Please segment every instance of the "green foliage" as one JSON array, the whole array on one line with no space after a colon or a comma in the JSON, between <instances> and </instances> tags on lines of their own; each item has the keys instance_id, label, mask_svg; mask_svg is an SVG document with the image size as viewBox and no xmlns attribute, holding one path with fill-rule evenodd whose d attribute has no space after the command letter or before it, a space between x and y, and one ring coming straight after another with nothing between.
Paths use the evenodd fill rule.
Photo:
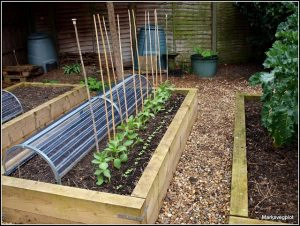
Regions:
<instances>
[{"instance_id":1,"label":"green foliage","mask_svg":"<svg viewBox=\"0 0 300 226\"><path fill-rule=\"evenodd\" d=\"M264 52L269 48L275 40L275 35L278 25L294 12L295 4L290 2L239 2L234 4L247 19L251 28L251 34L248 39L248 41L253 47L254 51L257 55L256 57L261 63L265 57Z\"/></svg>"},{"instance_id":2,"label":"green foliage","mask_svg":"<svg viewBox=\"0 0 300 226\"><path fill-rule=\"evenodd\" d=\"M88 77L87 79L89 90L92 91L103 92L102 86L102 82L93 77ZM104 87L105 89L109 87L110 86L106 83L104 83ZM85 82L84 81L80 81L80 84L85 84Z\"/></svg>"},{"instance_id":3,"label":"green foliage","mask_svg":"<svg viewBox=\"0 0 300 226\"><path fill-rule=\"evenodd\" d=\"M64 71L64 74L70 74L74 73L79 74L81 71L81 65L77 63L76 64L66 65L63 67Z\"/></svg>"},{"instance_id":4,"label":"green foliage","mask_svg":"<svg viewBox=\"0 0 300 226\"><path fill-rule=\"evenodd\" d=\"M219 54L218 53L212 50L205 50L200 47L194 47L193 49L195 53L201 56L206 59L211 59L209 58L215 57Z\"/></svg>"},{"instance_id":5,"label":"green foliage","mask_svg":"<svg viewBox=\"0 0 300 226\"><path fill-rule=\"evenodd\" d=\"M144 110L135 116L130 116L127 121L122 123L121 125L117 127L118 131L114 139L111 140L103 151L99 153L95 153L92 162L98 166L94 174L97 175L97 180L96 184L100 186L101 185L110 181L111 175L109 167L110 163L112 168L120 169L122 167L122 163L128 162L128 155L131 149L136 145L140 143L144 142L139 136L137 132L141 129L145 129L145 124L150 120L148 119L155 117L155 113L156 114L164 109L163 107L165 103L171 96L171 94L174 88L169 82L164 82L166 83L161 84L156 91L155 96L153 93L144 103ZM149 138L138 155L140 156L144 153L145 147L149 146ZM134 170L130 167L122 176L127 177ZM156 129L156 130L160 130L161 126ZM152 135L151 139L154 137ZM156 131L154 134L158 132ZM135 165L137 164L135 161Z\"/></svg>"},{"instance_id":6,"label":"green foliage","mask_svg":"<svg viewBox=\"0 0 300 226\"><path fill-rule=\"evenodd\" d=\"M276 34L276 40L267 52L267 58L263 65L270 72L259 72L250 77L249 82L253 85L261 84L263 90L262 103L263 101L262 120L262 124L267 128L274 140L275 146L281 146L292 141L296 134L298 122L298 16L296 10L295 13L288 17L287 21L279 24Z\"/></svg>"}]
</instances>

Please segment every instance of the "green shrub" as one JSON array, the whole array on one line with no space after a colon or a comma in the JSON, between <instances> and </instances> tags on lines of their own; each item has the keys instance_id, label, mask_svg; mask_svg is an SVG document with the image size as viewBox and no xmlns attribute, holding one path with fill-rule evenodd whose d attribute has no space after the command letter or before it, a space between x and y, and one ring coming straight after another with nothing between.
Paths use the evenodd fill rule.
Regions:
<instances>
[{"instance_id":1,"label":"green shrub","mask_svg":"<svg viewBox=\"0 0 300 226\"><path fill-rule=\"evenodd\" d=\"M263 90L262 103L263 101L262 120L262 125L265 126L273 138L275 146L281 146L290 143L297 133L298 119L298 21L297 8L294 6L294 14L288 17L287 21L280 23L275 36L277 40L273 44L271 48L266 53L267 57L263 65L269 72L259 72L251 76L249 80L250 84L253 85L261 84Z\"/></svg>"},{"instance_id":2,"label":"green shrub","mask_svg":"<svg viewBox=\"0 0 300 226\"><path fill-rule=\"evenodd\" d=\"M265 58L264 54L272 45L275 40L275 35L278 25L287 18L287 16L291 15L293 12L294 3L288 2L238 2L234 4L239 10L246 18L251 28L251 33L247 39L247 40L252 46L253 51L255 55L255 60L259 62L263 62Z\"/></svg>"}]
</instances>

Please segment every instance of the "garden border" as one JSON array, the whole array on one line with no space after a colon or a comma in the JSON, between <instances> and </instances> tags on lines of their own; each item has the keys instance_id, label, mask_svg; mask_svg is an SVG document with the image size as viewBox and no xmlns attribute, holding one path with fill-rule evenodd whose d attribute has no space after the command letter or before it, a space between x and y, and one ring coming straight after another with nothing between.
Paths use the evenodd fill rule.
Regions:
<instances>
[{"instance_id":1,"label":"garden border","mask_svg":"<svg viewBox=\"0 0 300 226\"><path fill-rule=\"evenodd\" d=\"M74 223L103 224L120 224L155 223L172 177L184 148L193 125L197 117L198 108L197 89L177 88L176 92L187 94L186 96L149 162L135 188L130 196L113 194L60 185L10 177L2 175L3 201L3 214L5 222L20 223Z\"/></svg>"},{"instance_id":2,"label":"garden border","mask_svg":"<svg viewBox=\"0 0 300 226\"><path fill-rule=\"evenodd\" d=\"M235 110L234 133L234 140L232 162L232 170L231 193L229 222L229 224L282 224L279 222L269 221L265 220L251 219L248 214L248 190L247 165L246 142L246 132L245 109L245 100L260 100L261 94L236 93Z\"/></svg>"},{"instance_id":3,"label":"garden border","mask_svg":"<svg viewBox=\"0 0 300 226\"><path fill-rule=\"evenodd\" d=\"M2 152L25 139L31 135L38 130L44 127L60 116L74 107L78 105L87 99L87 95L86 90L84 85L78 84L53 84L49 83L27 82L22 82L15 85L7 87L5 90L10 91L20 87L32 86L43 87L73 87L73 89L62 94L16 117L6 122L1 126L2 134L2 141L1 152Z\"/></svg>"}]
</instances>

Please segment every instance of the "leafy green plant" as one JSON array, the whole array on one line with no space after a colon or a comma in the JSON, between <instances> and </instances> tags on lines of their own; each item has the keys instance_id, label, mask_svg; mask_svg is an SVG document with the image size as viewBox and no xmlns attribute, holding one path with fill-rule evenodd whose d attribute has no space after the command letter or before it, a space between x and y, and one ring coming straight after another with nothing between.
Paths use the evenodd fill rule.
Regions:
<instances>
[{"instance_id":1,"label":"leafy green plant","mask_svg":"<svg viewBox=\"0 0 300 226\"><path fill-rule=\"evenodd\" d=\"M63 67L62 67L64 70L64 74L70 74L74 73L79 74L81 71L81 65L77 63L76 64L66 65Z\"/></svg>"},{"instance_id":2,"label":"leafy green plant","mask_svg":"<svg viewBox=\"0 0 300 226\"><path fill-rule=\"evenodd\" d=\"M294 14L288 17L287 21L280 24L275 35L277 40L273 44L266 54L267 58L263 64L264 67L270 71L266 72L259 72L251 76L249 80L251 85L261 84L263 90L262 103L263 101L262 120L262 125L265 126L273 138L275 146L281 146L291 142L296 135L298 122L298 21L297 8L294 6Z\"/></svg>"},{"instance_id":3,"label":"leafy green plant","mask_svg":"<svg viewBox=\"0 0 300 226\"><path fill-rule=\"evenodd\" d=\"M105 181L106 182L110 181L111 175L109 168L108 162L109 162L113 159L112 157L108 157L108 155L107 151L102 151L104 152L98 152L94 153L94 158L92 161L92 163L96 164L98 167L95 172L94 174L97 176L97 180L96 184L98 185L102 185Z\"/></svg>"},{"instance_id":4,"label":"leafy green plant","mask_svg":"<svg viewBox=\"0 0 300 226\"><path fill-rule=\"evenodd\" d=\"M151 117L155 117L155 114L162 110L165 103L171 96L171 92L174 90L174 86L168 81L159 86L156 91L155 96L151 94L149 98L144 103L144 111L135 116L130 116L127 121L122 123L121 125L117 127L118 130L115 138L110 141L107 146L102 152L94 154L94 158L92 163L96 164L97 168L94 174L97 176L97 180L96 184L100 186L101 185L110 181L111 175L109 165L110 164L112 168L121 169L123 163L128 162L128 155L130 151L136 144L144 142L139 136L137 132L140 130L145 128L145 125ZM146 148L151 140L150 141L148 137L148 139L139 155L140 156L144 154ZM133 169L125 172L124 175L126 177L131 173ZM157 127L156 131L161 129L161 125ZM139 160L137 157L135 162ZM151 139L154 137L151 135ZM136 165L138 163L133 163Z\"/></svg>"},{"instance_id":5,"label":"leafy green plant","mask_svg":"<svg viewBox=\"0 0 300 226\"><path fill-rule=\"evenodd\" d=\"M88 77L87 79L89 90L92 91L103 92L102 86L102 82L93 77ZM106 89L109 87L107 83L104 83L105 90ZM80 84L85 84L85 82L84 81L80 81Z\"/></svg>"},{"instance_id":6,"label":"leafy green plant","mask_svg":"<svg viewBox=\"0 0 300 226\"><path fill-rule=\"evenodd\" d=\"M193 49L195 53L201 56L206 59L209 59L213 57L215 57L219 54L215 51L211 50L205 50L200 47L194 47Z\"/></svg>"}]
</instances>

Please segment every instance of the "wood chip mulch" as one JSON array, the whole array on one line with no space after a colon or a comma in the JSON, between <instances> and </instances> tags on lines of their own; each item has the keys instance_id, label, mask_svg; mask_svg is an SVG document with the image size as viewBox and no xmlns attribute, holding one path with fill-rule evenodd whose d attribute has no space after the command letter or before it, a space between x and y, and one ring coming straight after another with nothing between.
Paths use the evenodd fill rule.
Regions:
<instances>
[{"instance_id":1,"label":"wood chip mulch","mask_svg":"<svg viewBox=\"0 0 300 226\"><path fill-rule=\"evenodd\" d=\"M266 129L261 124L261 116L262 106L261 102L253 101L246 101L245 105L247 149L248 188L248 193L249 217L255 219L264 219L272 221L277 221L288 224L298 224L298 171L296 170L298 165L298 144L296 136L294 140L290 144L275 148L273 144L273 140Z\"/></svg>"},{"instance_id":2,"label":"wood chip mulch","mask_svg":"<svg viewBox=\"0 0 300 226\"><path fill-rule=\"evenodd\" d=\"M231 171L233 143L235 97L236 92L243 92L256 93L261 92L260 87L250 87L248 83L248 77L255 72L261 70L260 66L250 65L220 65L216 76L212 78L200 78L196 76L188 75L181 78L177 77L170 77L170 80L178 87L192 87L198 89L198 118L193 127L187 142L186 147L178 163L176 171L169 187L156 224L224 224L228 223L230 203Z\"/></svg>"}]
</instances>

